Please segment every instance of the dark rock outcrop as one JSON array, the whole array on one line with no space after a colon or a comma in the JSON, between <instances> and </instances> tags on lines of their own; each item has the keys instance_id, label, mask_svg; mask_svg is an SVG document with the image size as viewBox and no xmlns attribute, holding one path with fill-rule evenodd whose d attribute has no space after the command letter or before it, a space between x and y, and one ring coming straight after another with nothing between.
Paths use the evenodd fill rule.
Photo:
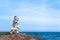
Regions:
<instances>
[{"instance_id":1,"label":"dark rock outcrop","mask_svg":"<svg viewBox=\"0 0 60 40\"><path fill-rule=\"evenodd\" d=\"M0 37L0 40L43 40L43 39L35 37L29 35L21 34L8 34L10 35L6 35L2 37Z\"/></svg>"}]
</instances>

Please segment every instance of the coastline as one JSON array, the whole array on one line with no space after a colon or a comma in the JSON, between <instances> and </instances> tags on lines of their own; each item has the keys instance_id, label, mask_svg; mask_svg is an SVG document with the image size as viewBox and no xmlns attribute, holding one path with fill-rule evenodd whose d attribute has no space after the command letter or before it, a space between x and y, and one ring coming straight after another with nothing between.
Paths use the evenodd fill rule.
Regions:
<instances>
[{"instance_id":1,"label":"coastline","mask_svg":"<svg viewBox=\"0 0 60 40\"><path fill-rule=\"evenodd\" d=\"M40 38L34 36L23 34L6 34L8 35L4 34L2 34L4 35L0 37L0 40L42 40L44 39Z\"/></svg>"}]
</instances>

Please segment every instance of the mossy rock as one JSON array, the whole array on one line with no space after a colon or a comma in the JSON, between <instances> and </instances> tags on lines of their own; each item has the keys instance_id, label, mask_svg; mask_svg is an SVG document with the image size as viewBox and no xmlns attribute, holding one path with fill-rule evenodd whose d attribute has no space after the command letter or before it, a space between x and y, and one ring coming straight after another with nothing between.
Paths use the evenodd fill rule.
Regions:
<instances>
[{"instance_id":1,"label":"mossy rock","mask_svg":"<svg viewBox=\"0 0 60 40\"><path fill-rule=\"evenodd\" d=\"M4 32L6 33L0 34L0 37L2 37L11 33L8 32Z\"/></svg>"}]
</instances>

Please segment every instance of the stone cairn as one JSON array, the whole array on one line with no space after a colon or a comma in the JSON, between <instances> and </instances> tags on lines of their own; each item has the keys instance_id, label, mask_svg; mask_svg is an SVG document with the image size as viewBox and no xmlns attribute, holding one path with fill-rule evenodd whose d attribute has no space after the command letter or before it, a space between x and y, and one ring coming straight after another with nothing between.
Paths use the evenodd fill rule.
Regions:
<instances>
[{"instance_id":1,"label":"stone cairn","mask_svg":"<svg viewBox=\"0 0 60 40\"><path fill-rule=\"evenodd\" d=\"M19 30L18 22L19 18L16 16L14 16L13 24L13 28L12 26L10 34L14 34L19 33L18 29Z\"/></svg>"}]
</instances>

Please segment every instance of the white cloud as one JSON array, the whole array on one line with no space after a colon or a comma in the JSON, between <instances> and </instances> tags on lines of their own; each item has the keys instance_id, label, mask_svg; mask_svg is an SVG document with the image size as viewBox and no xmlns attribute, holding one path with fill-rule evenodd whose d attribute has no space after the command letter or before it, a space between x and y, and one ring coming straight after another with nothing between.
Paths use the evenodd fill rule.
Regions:
<instances>
[{"instance_id":1,"label":"white cloud","mask_svg":"<svg viewBox=\"0 0 60 40\"><path fill-rule=\"evenodd\" d=\"M38 17L22 17L23 22L24 21L27 21L32 22L30 21L41 22L60 22L60 18L50 18Z\"/></svg>"},{"instance_id":2,"label":"white cloud","mask_svg":"<svg viewBox=\"0 0 60 40\"><path fill-rule=\"evenodd\" d=\"M22 17L18 16L20 20L27 21L37 21L35 22L44 21L50 21L48 22L56 21L60 21L60 18L54 18L42 17L27 17L29 16L25 17L26 16ZM13 20L13 16L0 16L0 20Z\"/></svg>"},{"instance_id":3,"label":"white cloud","mask_svg":"<svg viewBox=\"0 0 60 40\"><path fill-rule=\"evenodd\" d=\"M5 16L1 15L0 18L0 20L12 20L13 18L13 16Z\"/></svg>"},{"instance_id":4,"label":"white cloud","mask_svg":"<svg viewBox=\"0 0 60 40\"><path fill-rule=\"evenodd\" d=\"M60 30L60 27L56 27L48 26L42 27L44 26L40 27L42 26L38 27L25 27L20 30L22 31L31 31L35 32L33 31L37 32L41 32L39 31L46 32L60 32L59 28ZM23 29L24 30L22 30L22 29Z\"/></svg>"}]
</instances>

